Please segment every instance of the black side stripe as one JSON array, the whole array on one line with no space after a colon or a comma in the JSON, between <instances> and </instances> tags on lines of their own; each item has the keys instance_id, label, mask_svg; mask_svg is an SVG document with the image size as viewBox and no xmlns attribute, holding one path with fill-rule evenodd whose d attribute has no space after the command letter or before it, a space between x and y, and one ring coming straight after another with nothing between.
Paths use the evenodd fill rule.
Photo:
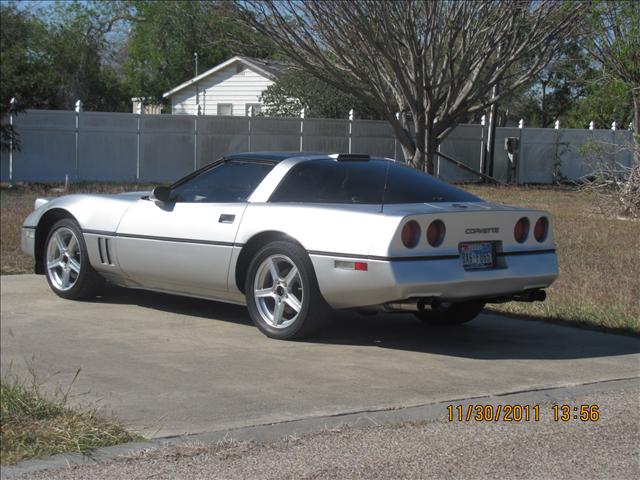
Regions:
<instances>
[{"instance_id":1,"label":"black side stripe","mask_svg":"<svg viewBox=\"0 0 640 480\"><path fill-rule=\"evenodd\" d=\"M22 228L25 229L35 230L38 228L35 226L24 226L23 224Z\"/></svg>"},{"instance_id":2,"label":"black side stripe","mask_svg":"<svg viewBox=\"0 0 640 480\"><path fill-rule=\"evenodd\" d=\"M98 230L83 229L83 233L104 236L116 236L116 233L114 232Z\"/></svg>"},{"instance_id":3,"label":"black side stripe","mask_svg":"<svg viewBox=\"0 0 640 480\"><path fill-rule=\"evenodd\" d=\"M414 256L398 257L373 256L369 255L353 254L319 251L308 251L309 254L314 255L347 258L387 261L420 261L443 260L456 259L460 258L458 254L444 255ZM510 252L498 252L496 256L509 256L530 255L550 253L554 253L555 249L546 249L542 250L537 250Z\"/></svg>"},{"instance_id":4,"label":"black side stripe","mask_svg":"<svg viewBox=\"0 0 640 480\"><path fill-rule=\"evenodd\" d=\"M459 258L459 255L439 255L421 256L399 257L376 256L370 255L352 254L320 251L308 251L309 254L314 255L335 257L373 260L388 261L412 261L454 259Z\"/></svg>"},{"instance_id":5,"label":"black side stripe","mask_svg":"<svg viewBox=\"0 0 640 480\"><path fill-rule=\"evenodd\" d=\"M97 230L87 230L83 230L83 233L104 236L141 239L161 241L198 244L222 246L243 246L243 243L212 241L196 239L192 239L172 237L150 236L146 235L130 234L121 233Z\"/></svg>"}]
</instances>

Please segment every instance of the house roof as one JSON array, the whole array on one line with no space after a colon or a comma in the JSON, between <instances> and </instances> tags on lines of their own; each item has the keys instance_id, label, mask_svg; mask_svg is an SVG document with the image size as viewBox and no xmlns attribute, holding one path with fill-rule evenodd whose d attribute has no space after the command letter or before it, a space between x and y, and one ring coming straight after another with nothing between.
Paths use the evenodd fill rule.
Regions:
<instances>
[{"instance_id":1,"label":"house roof","mask_svg":"<svg viewBox=\"0 0 640 480\"><path fill-rule=\"evenodd\" d=\"M285 72L291 67L287 64L268 59L258 59L250 57L240 56L235 56L197 76L177 86L171 90L163 94L163 98L167 98L180 91L190 86L211 75L216 73L237 62L243 64L247 67L261 74L270 79L272 79Z\"/></svg>"}]
</instances>

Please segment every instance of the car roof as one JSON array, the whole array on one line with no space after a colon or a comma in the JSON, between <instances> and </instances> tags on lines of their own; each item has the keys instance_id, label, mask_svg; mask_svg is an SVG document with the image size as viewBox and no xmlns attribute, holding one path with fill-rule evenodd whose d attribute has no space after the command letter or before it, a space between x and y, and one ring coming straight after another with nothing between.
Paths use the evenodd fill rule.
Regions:
<instances>
[{"instance_id":1,"label":"car roof","mask_svg":"<svg viewBox=\"0 0 640 480\"><path fill-rule=\"evenodd\" d=\"M303 152L295 151L297 152L275 151L260 151L258 152L244 152L225 155L224 159L239 159L266 160L276 162L280 162L286 159L295 157L308 156L310 155L324 157L328 155L325 153Z\"/></svg>"},{"instance_id":2,"label":"car roof","mask_svg":"<svg viewBox=\"0 0 640 480\"><path fill-rule=\"evenodd\" d=\"M224 155L224 159L233 159L256 160L268 161L276 163L292 158L297 158L306 160L327 159L335 159L337 155L346 157L351 156L351 154L341 153L311 152L289 151L260 151L256 152L243 152ZM360 154L353 154L353 157L360 157L364 156L369 158L372 160L387 160Z\"/></svg>"}]
</instances>

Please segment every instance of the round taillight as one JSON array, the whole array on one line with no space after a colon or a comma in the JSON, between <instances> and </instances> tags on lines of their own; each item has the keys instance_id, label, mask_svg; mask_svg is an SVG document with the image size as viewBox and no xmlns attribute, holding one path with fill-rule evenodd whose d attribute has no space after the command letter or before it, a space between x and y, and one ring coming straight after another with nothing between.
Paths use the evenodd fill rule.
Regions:
<instances>
[{"instance_id":1,"label":"round taillight","mask_svg":"<svg viewBox=\"0 0 640 480\"><path fill-rule=\"evenodd\" d=\"M401 240L405 247L410 248L414 248L418 244L420 237L420 227L418 223L414 220L409 220L404 226L401 233Z\"/></svg>"},{"instance_id":2,"label":"round taillight","mask_svg":"<svg viewBox=\"0 0 640 480\"><path fill-rule=\"evenodd\" d=\"M518 220L515 226L514 231L514 237L517 242L522 243L526 240L529 232L529 221L527 217L523 217Z\"/></svg>"},{"instance_id":3,"label":"round taillight","mask_svg":"<svg viewBox=\"0 0 640 480\"><path fill-rule=\"evenodd\" d=\"M542 217L537 220L534 229L534 235L535 239L539 242L543 242L546 238L548 233L549 225L548 219L546 217Z\"/></svg>"},{"instance_id":4,"label":"round taillight","mask_svg":"<svg viewBox=\"0 0 640 480\"><path fill-rule=\"evenodd\" d=\"M434 220L429 226L427 230L427 240L429 244L433 247L437 247L442 244L445 236L446 231L445 224L440 220Z\"/></svg>"}]
</instances>

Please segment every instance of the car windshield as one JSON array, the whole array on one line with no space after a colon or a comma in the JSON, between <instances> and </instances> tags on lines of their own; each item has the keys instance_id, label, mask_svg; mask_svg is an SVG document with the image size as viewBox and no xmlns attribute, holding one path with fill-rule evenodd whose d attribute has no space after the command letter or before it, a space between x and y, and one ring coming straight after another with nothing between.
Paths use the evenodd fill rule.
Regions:
<instances>
[{"instance_id":1,"label":"car windshield","mask_svg":"<svg viewBox=\"0 0 640 480\"><path fill-rule=\"evenodd\" d=\"M271 202L378 204L389 204L451 202L476 202L481 200L473 195L412 168L396 163L384 160L354 161L339 161L323 159L304 162L293 167L270 198Z\"/></svg>"}]
</instances>

